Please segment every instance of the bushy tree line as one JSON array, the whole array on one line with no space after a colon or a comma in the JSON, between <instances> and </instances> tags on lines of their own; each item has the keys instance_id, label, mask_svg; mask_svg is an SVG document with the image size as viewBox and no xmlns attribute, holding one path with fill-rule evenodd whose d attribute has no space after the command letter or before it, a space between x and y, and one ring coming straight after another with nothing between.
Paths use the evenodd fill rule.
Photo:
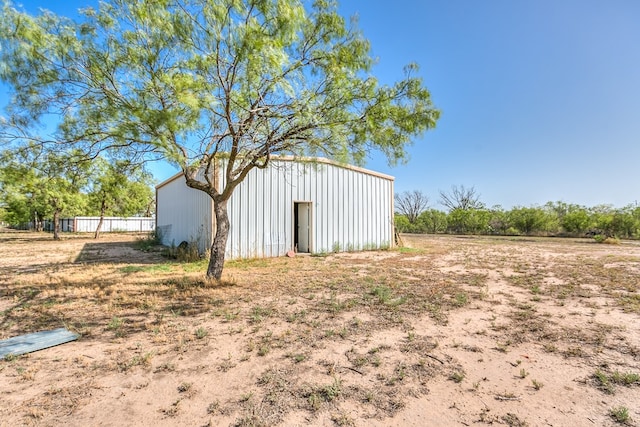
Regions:
<instances>
[{"instance_id":1,"label":"bushy tree line","mask_svg":"<svg viewBox=\"0 0 640 427\"><path fill-rule=\"evenodd\" d=\"M75 216L121 216L150 215L153 209L152 177L140 166L127 161L110 161L101 157L90 160L73 151L63 152L43 149L41 146L33 145L20 150L7 150L0 153L0 221L16 227L27 227L41 231L46 220L52 221L54 225L54 238L59 238L59 218ZM98 238L100 225L94 237Z\"/></svg>"},{"instance_id":2,"label":"bushy tree line","mask_svg":"<svg viewBox=\"0 0 640 427\"><path fill-rule=\"evenodd\" d=\"M520 205L508 210L498 206L488 208L479 203L472 207L460 207L453 204L448 212L432 208L425 209L416 216L414 221L410 221L409 217L398 209L394 218L398 232L413 233L429 233L515 235L544 236L592 236L613 237L627 239L640 239L640 206L636 203L620 208L609 205L601 205L589 207L561 202L549 202L542 206L524 207Z\"/></svg>"}]
</instances>

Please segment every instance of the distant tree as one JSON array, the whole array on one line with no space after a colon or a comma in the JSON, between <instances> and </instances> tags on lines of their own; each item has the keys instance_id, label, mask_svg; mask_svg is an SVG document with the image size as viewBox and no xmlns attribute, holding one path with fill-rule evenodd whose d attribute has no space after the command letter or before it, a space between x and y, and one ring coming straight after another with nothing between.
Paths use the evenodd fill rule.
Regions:
<instances>
[{"instance_id":1,"label":"distant tree","mask_svg":"<svg viewBox=\"0 0 640 427\"><path fill-rule=\"evenodd\" d=\"M86 184L88 172L88 164L79 160L77 153L73 152L56 151L44 149L39 146L31 145L26 149L15 151L5 151L1 157L3 161L1 178L4 197L10 220L18 222L27 222L33 219L35 228L40 230L42 221L47 218L52 218L53 224L53 238L58 240L60 231L59 220L62 214L72 215L83 211L86 203L86 196L80 191Z\"/></svg>"},{"instance_id":2,"label":"distant tree","mask_svg":"<svg viewBox=\"0 0 640 427\"><path fill-rule=\"evenodd\" d=\"M406 159L406 147L416 136L434 127L439 115L413 64L406 67L404 78L390 85L383 85L371 74L375 59L371 54L369 42L338 13L337 3L330 0L303 2L299 0L112 0L101 2L98 9L84 8L82 23L45 13L36 18L5 4L0 15L0 79L7 83L13 99L4 134L15 141L30 139L50 139L94 151L114 149L130 160L151 155L171 162L183 170L187 186L207 193L212 199L216 228L206 277L221 279L229 229L228 200L253 168L267 168L274 154L321 155L362 164L370 150L381 150L391 163ZM55 134L45 138L33 131L42 116L59 116L62 121ZM211 174L223 158L222 180L214 180Z\"/></svg>"},{"instance_id":3,"label":"distant tree","mask_svg":"<svg viewBox=\"0 0 640 427\"><path fill-rule=\"evenodd\" d=\"M604 204L597 205L590 208L590 212L594 229L594 231L607 237L612 237L615 235L614 230L614 217L615 209L612 205Z\"/></svg>"},{"instance_id":4,"label":"distant tree","mask_svg":"<svg viewBox=\"0 0 640 427\"><path fill-rule=\"evenodd\" d=\"M640 225L634 215L634 210L631 206L627 206L616 210L613 215L613 219L611 225L613 235L620 238L633 238L640 230Z\"/></svg>"},{"instance_id":5,"label":"distant tree","mask_svg":"<svg viewBox=\"0 0 640 427\"><path fill-rule=\"evenodd\" d=\"M489 229L492 234L497 234L504 235L508 234L511 227L511 224L509 220L509 214L499 205L497 205L492 207L489 211L490 212Z\"/></svg>"},{"instance_id":6,"label":"distant tree","mask_svg":"<svg viewBox=\"0 0 640 427\"><path fill-rule=\"evenodd\" d=\"M406 191L395 195L395 200L396 210L400 213L406 216L411 224L415 224L420 214L428 207L429 199L423 192L416 190L411 191Z\"/></svg>"},{"instance_id":7,"label":"distant tree","mask_svg":"<svg viewBox=\"0 0 640 427\"><path fill-rule=\"evenodd\" d=\"M560 220L560 224L564 230L568 233L577 235L586 233L591 225L592 220L586 208L578 207L574 207L567 211Z\"/></svg>"},{"instance_id":8,"label":"distant tree","mask_svg":"<svg viewBox=\"0 0 640 427\"><path fill-rule=\"evenodd\" d=\"M94 238L99 238L105 215L116 216L127 216L148 214L150 206L153 202L153 195L150 187L151 176L139 166L126 161L119 161L109 162L100 156L94 162L92 178L89 193L89 202L93 209L100 217L97 227L94 234Z\"/></svg>"},{"instance_id":9,"label":"distant tree","mask_svg":"<svg viewBox=\"0 0 640 427\"><path fill-rule=\"evenodd\" d=\"M476 191L474 187L466 188L462 185L458 186L454 185L449 192L439 191L441 204L451 211L456 210L480 209L485 206L480 200L480 196Z\"/></svg>"},{"instance_id":10,"label":"distant tree","mask_svg":"<svg viewBox=\"0 0 640 427\"><path fill-rule=\"evenodd\" d=\"M509 213L509 219L511 224L519 231L524 234L528 235L553 231L557 222L555 214L550 213L546 209L539 207L514 207Z\"/></svg>"},{"instance_id":11,"label":"distant tree","mask_svg":"<svg viewBox=\"0 0 640 427\"><path fill-rule=\"evenodd\" d=\"M395 214L394 217L394 223L396 228L398 232L403 233L408 233L413 232L412 226L408 219L405 215L401 214Z\"/></svg>"},{"instance_id":12,"label":"distant tree","mask_svg":"<svg viewBox=\"0 0 640 427\"><path fill-rule=\"evenodd\" d=\"M421 213L418 219L418 223L425 232L434 234L446 232L448 223L447 218L447 214L439 210L433 209L428 209Z\"/></svg>"},{"instance_id":13,"label":"distant tree","mask_svg":"<svg viewBox=\"0 0 640 427\"><path fill-rule=\"evenodd\" d=\"M549 201L544 205L544 209L550 212L553 212L556 217L560 223L562 223L564 216L574 210L579 208L579 206L566 203L567 202L559 201L553 202Z\"/></svg>"},{"instance_id":14,"label":"distant tree","mask_svg":"<svg viewBox=\"0 0 640 427\"><path fill-rule=\"evenodd\" d=\"M488 210L482 209L465 209L459 208L450 211L447 217L447 221L448 231L455 234L486 234L489 230L489 222L491 218L491 214Z\"/></svg>"}]
</instances>

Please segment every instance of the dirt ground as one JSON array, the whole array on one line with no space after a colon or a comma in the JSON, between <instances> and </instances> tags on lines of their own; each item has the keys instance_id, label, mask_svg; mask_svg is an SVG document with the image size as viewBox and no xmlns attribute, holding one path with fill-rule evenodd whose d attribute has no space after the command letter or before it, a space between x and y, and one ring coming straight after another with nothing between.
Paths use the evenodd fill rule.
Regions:
<instances>
[{"instance_id":1,"label":"dirt ground","mask_svg":"<svg viewBox=\"0 0 640 427\"><path fill-rule=\"evenodd\" d=\"M224 283L215 285L203 281L206 262L183 264L166 259L137 236L104 234L97 242L88 236L68 235L56 243L49 234L0 231L0 339L36 331L65 327L82 335L78 341L0 361L0 425L138 426L460 426L483 425L534 426L592 426L640 425L640 246L636 241L607 246L584 239L549 239L437 236L403 236L406 247L385 251L233 261L226 264Z\"/></svg>"}]
</instances>

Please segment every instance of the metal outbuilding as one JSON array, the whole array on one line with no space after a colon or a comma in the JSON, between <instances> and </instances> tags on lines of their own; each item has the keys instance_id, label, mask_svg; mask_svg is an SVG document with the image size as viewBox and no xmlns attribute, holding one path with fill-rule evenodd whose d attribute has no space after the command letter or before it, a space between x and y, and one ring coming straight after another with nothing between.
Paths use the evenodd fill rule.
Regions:
<instances>
[{"instance_id":1,"label":"metal outbuilding","mask_svg":"<svg viewBox=\"0 0 640 427\"><path fill-rule=\"evenodd\" d=\"M226 252L227 259L283 256L290 251L302 253L322 253L386 248L392 246L394 241L393 216L394 212L393 177L350 165L346 165L322 158L275 157L265 169L254 168L234 191L228 203L230 229ZM210 248L215 230L213 200L204 192L187 187L182 172L165 181L156 187L156 228L164 245L178 245L183 241L196 243L202 252ZM224 185L225 160L221 159L214 173L219 175L212 180Z\"/></svg>"}]
</instances>

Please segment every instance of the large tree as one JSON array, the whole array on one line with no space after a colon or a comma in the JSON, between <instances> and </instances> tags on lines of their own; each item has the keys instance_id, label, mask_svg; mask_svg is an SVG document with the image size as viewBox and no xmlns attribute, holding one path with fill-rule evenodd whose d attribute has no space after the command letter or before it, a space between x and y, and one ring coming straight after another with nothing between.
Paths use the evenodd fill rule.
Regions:
<instances>
[{"instance_id":1,"label":"large tree","mask_svg":"<svg viewBox=\"0 0 640 427\"><path fill-rule=\"evenodd\" d=\"M414 190L395 194L395 203L397 211L402 214L405 215L411 224L415 224L421 213L429 206L429 197L419 190Z\"/></svg>"},{"instance_id":2,"label":"large tree","mask_svg":"<svg viewBox=\"0 0 640 427\"><path fill-rule=\"evenodd\" d=\"M442 190L439 191L440 197L440 203L451 211L456 210L463 210L480 209L484 208L484 204L480 200L480 194L476 193L475 187L465 188L464 184L459 186L453 185L450 191L446 192Z\"/></svg>"},{"instance_id":3,"label":"large tree","mask_svg":"<svg viewBox=\"0 0 640 427\"><path fill-rule=\"evenodd\" d=\"M4 137L14 140L47 139L33 133L33 122L51 113L59 117L60 125L49 139L83 146L88 152L117 148L129 158L152 155L168 160L182 169L188 186L205 192L213 199L216 227L207 277L220 279L229 227L227 203L233 192L253 168L265 168L274 154L323 155L343 161L363 162L371 149L383 151L391 163L406 159L406 147L415 136L434 126L439 115L413 64L405 67L405 76L394 84L382 84L371 74L374 64L369 44L353 23L349 26L338 13L336 1L266 0L112 0L100 3L99 10L85 9L81 23L46 13L34 18L6 4L0 19L1 62L0 77L12 87L14 95ZM219 159L224 158L222 186L213 181L213 173Z\"/></svg>"}]
</instances>

